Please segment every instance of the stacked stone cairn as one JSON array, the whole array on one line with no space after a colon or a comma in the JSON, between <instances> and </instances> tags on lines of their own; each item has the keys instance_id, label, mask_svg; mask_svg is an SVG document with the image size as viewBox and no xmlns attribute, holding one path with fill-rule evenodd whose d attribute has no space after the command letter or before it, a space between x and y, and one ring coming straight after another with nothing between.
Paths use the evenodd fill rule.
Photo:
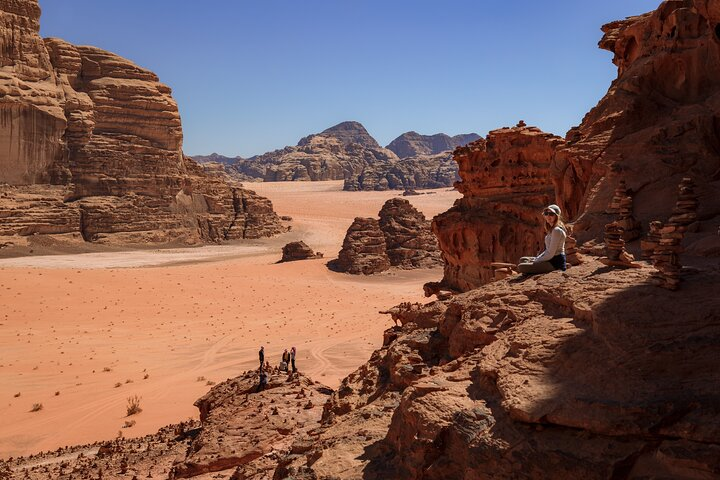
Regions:
<instances>
[{"instance_id":1,"label":"stacked stone cairn","mask_svg":"<svg viewBox=\"0 0 720 480\"><path fill-rule=\"evenodd\" d=\"M619 215L616 222L623 230L623 239L628 242L639 238L641 233L640 224L633 215L633 197L629 195L627 187L624 180L620 180L610 204L606 212Z\"/></svg>"},{"instance_id":2,"label":"stacked stone cairn","mask_svg":"<svg viewBox=\"0 0 720 480\"><path fill-rule=\"evenodd\" d=\"M679 254L683 252L682 241L689 225L697 221L698 200L694 190L694 182L689 178L683 178L679 185L678 200L670 218L660 230L660 240L653 253L652 260L657 271L653 276L653 283L669 290L675 290L679 288L682 267L679 261Z\"/></svg>"},{"instance_id":3,"label":"stacked stone cairn","mask_svg":"<svg viewBox=\"0 0 720 480\"><path fill-rule=\"evenodd\" d=\"M661 235L660 231L663 227L663 223L660 221L652 221L649 227L649 231L645 239L641 240L642 259L651 260L655 250L660 243Z\"/></svg>"},{"instance_id":4,"label":"stacked stone cairn","mask_svg":"<svg viewBox=\"0 0 720 480\"><path fill-rule=\"evenodd\" d=\"M569 265L576 266L582 263L582 257L578 254L577 245L577 240L572 236L573 232L571 225L567 225L567 235L565 244L565 248L566 260Z\"/></svg>"},{"instance_id":5,"label":"stacked stone cairn","mask_svg":"<svg viewBox=\"0 0 720 480\"><path fill-rule=\"evenodd\" d=\"M640 268L640 265L634 263L634 256L625 251L624 228L617 222L613 222L605 226L605 234L606 256L599 259L603 264L610 266L623 267L629 267Z\"/></svg>"}]
</instances>

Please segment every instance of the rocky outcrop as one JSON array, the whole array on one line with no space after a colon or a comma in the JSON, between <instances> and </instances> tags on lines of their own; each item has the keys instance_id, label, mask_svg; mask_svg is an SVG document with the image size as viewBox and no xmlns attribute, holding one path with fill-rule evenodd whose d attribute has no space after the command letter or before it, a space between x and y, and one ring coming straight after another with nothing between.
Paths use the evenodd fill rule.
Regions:
<instances>
[{"instance_id":1,"label":"rocky outcrop","mask_svg":"<svg viewBox=\"0 0 720 480\"><path fill-rule=\"evenodd\" d=\"M543 250L543 230L541 212L545 205L555 202L555 193L550 172L550 165L557 148L564 143L561 138L542 132L538 128L519 125L512 128L504 128L490 132L485 141L477 141L455 150L454 157L458 163L461 180L455 186L464 195L451 209L433 219L432 228L438 239L445 263L445 271L441 284L459 292L469 290L494 279L491 264L497 262L515 262L523 255L534 255Z\"/></svg>"},{"instance_id":2,"label":"rocky outcrop","mask_svg":"<svg viewBox=\"0 0 720 480\"><path fill-rule=\"evenodd\" d=\"M453 151L456 147L465 145L481 138L478 134L473 133L467 134L462 134L451 137L448 135L441 133L433 135L421 135L414 131L410 131L399 136L385 147L392 151L400 158L416 157L422 155L435 155L440 153Z\"/></svg>"},{"instance_id":3,"label":"rocky outcrop","mask_svg":"<svg viewBox=\"0 0 720 480\"><path fill-rule=\"evenodd\" d=\"M421 306L408 304L391 313L401 325L386 331L384 347L344 380L326 407L322 428L313 433L311 449L303 456L281 460L282 475L311 471L318 479L342 473L342 478L380 479L503 478L712 478L718 474L720 446L717 424L720 377L715 365L720 337L711 290L720 277L711 269L687 278L682 295L672 297L648 284L654 269L608 270L593 260L570 270L529 278L521 283L504 279L444 301Z\"/></svg>"},{"instance_id":4,"label":"rocky outcrop","mask_svg":"<svg viewBox=\"0 0 720 480\"><path fill-rule=\"evenodd\" d=\"M266 388L258 393L257 372L251 371L217 385L194 403L200 411L200 422L190 421L162 428L157 433L136 438L119 437L114 441L82 446L59 448L58 451L0 461L0 478L24 478L30 480L45 480L51 478L94 478L117 479L148 478L190 478L222 472L222 478L245 479L261 479L272 478L281 458L290 453L297 453L299 447L291 448L294 440L320 425L323 408L332 390L299 374L289 374L272 370Z\"/></svg>"},{"instance_id":5,"label":"rocky outcrop","mask_svg":"<svg viewBox=\"0 0 720 480\"><path fill-rule=\"evenodd\" d=\"M285 245L282 250L282 257L279 263L317 258L322 258L323 254L319 252L315 253L309 246L302 241L297 241L295 242L291 242Z\"/></svg>"},{"instance_id":6,"label":"rocky outcrop","mask_svg":"<svg viewBox=\"0 0 720 480\"><path fill-rule=\"evenodd\" d=\"M332 390L299 374L289 374L277 371L272 372L264 390L258 392L258 373L251 371L239 377L227 381L212 388L209 393L195 402L199 410L202 427L199 434L191 443L186 457L172 468L170 478L189 478L202 474L235 468L235 478L257 478L261 475L271 475L277 464L280 452L289 450L294 439L319 425L325 403Z\"/></svg>"},{"instance_id":7,"label":"rocky outcrop","mask_svg":"<svg viewBox=\"0 0 720 480\"><path fill-rule=\"evenodd\" d=\"M368 164L398 160L391 151L381 148L362 126L356 122L345 122L317 134L311 135L300 140L297 146L292 146L246 159L239 158L228 167L244 177L266 181L309 181L340 180L357 174Z\"/></svg>"},{"instance_id":8,"label":"rocky outcrop","mask_svg":"<svg viewBox=\"0 0 720 480\"><path fill-rule=\"evenodd\" d=\"M395 190L400 189L404 190L420 188L439 188L452 186L458 178L458 172L457 163L453 160L451 152L445 152L434 155L422 155L396 160L380 161L365 165L356 175L346 176L343 189L347 191L370 191Z\"/></svg>"},{"instance_id":9,"label":"rocky outcrop","mask_svg":"<svg viewBox=\"0 0 720 480\"><path fill-rule=\"evenodd\" d=\"M384 204L379 213L379 226L385 237L387 255L391 266L402 268L428 268L443 265L437 240L430 227L430 222L426 220L424 215L420 212L407 200L399 198L394 198L389 200Z\"/></svg>"},{"instance_id":10,"label":"rocky outcrop","mask_svg":"<svg viewBox=\"0 0 720 480\"><path fill-rule=\"evenodd\" d=\"M431 268L443 264L436 238L432 232L428 221L407 199L393 198L385 202L379 213L379 219L357 217L347 232L343 245L337 259L328 263L329 268L336 271L354 274L370 274L382 272L394 266L402 269Z\"/></svg>"},{"instance_id":11,"label":"rocky outcrop","mask_svg":"<svg viewBox=\"0 0 720 480\"><path fill-rule=\"evenodd\" d=\"M255 181L306 181L345 180L343 189L350 191L449 187L457 180L457 164L452 160L450 148L435 151L443 142L432 142L435 137L448 139L449 145L467 140L473 134L451 137L441 134L426 138L427 148L418 146L418 151L431 153L420 153L401 159L390 150L381 147L359 122L343 122L320 133L307 136L299 141L297 145L245 159L239 157L231 158L215 154L208 156L195 156L200 162L221 162L228 173L242 180Z\"/></svg>"},{"instance_id":12,"label":"rocky outcrop","mask_svg":"<svg viewBox=\"0 0 720 480\"><path fill-rule=\"evenodd\" d=\"M650 221L669 216L675 201L676 186L685 175L696 178L701 207L697 214L702 221L700 230L685 240L689 245L715 234L720 223L720 197L716 193L720 180L718 118L720 111L720 41L717 26L720 21L720 11L712 0L674 0L664 2L653 12L604 25L600 47L613 53L619 74L605 96L585 117L581 125L567 133L568 143L556 156L553 166L559 202L572 217L578 216L575 231L580 241L601 238L604 226L610 219L603 213L621 178L633 192L634 214L646 232Z\"/></svg>"},{"instance_id":13,"label":"rocky outcrop","mask_svg":"<svg viewBox=\"0 0 720 480\"><path fill-rule=\"evenodd\" d=\"M32 234L80 233L85 241L126 244L215 241L271 235L284 230L268 201L243 188L220 171L204 169L183 155L181 120L170 88L160 82L155 74L109 52L90 46L75 46L57 38L41 39L38 33L40 11L36 0L0 0L0 42L5 46L0 53L0 150L6 152L0 159L0 190L9 201L0 201L0 209L6 219L2 233L8 243L22 242L22 237Z\"/></svg>"},{"instance_id":14,"label":"rocky outcrop","mask_svg":"<svg viewBox=\"0 0 720 480\"><path fill-rule=\"evenodd\" d=\"M328 266L331 270L353 274L361 274L368 275L385 271L390 268L390 262L387 254L384 234L380 229L378 219L370 218L356 217L346 234L338 258L328 263Z\"/></svg>"}]
</instances>

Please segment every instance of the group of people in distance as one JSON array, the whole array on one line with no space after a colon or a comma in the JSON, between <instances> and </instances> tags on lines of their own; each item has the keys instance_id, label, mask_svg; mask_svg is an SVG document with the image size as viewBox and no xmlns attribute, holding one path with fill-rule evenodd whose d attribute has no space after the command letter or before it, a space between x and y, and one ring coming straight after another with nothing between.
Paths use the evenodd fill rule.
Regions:
<instances>
[{"instance_id":1,"label":"group of people in distance","mask_svg":"<svg viewBox=\"0 0 720 480\"><path fill-rule=\"evenodd\" d=\"M271 369L269 361L266 362L265 357L264 346L261 346L259 352L258 351L260 365L259 370L259 382L257 390L258 392L264 389L268 381L268 371ZM296 348L292 347L289 352L286 348L283 353L279 369L281 371L289 372L291 368L293 373L297 372L295 361L296 357Z\"/></svg>"}]
</instances>

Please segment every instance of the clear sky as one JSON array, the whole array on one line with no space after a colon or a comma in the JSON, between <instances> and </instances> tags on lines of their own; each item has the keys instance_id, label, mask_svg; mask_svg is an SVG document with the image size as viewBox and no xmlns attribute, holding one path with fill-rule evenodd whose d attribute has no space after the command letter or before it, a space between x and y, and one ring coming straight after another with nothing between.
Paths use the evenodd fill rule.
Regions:
<instances>
[{"instance_id":1,"label":"clear sky","mask_svg":"<svg viewBox=\"0 0 720 480\"><path fill-rule=\"evenodd\" d=\"M383 146L405 131L457 134L474 131L482 135L495 128L513 125L520 119L562 136L604 95L616 74L610 53L597 49L603 23L655 9L661 0L502 0L123 0L42 0L41 34L107 49L159 74L161 81L171 86L182 116L186 154L252 155L294 144L302 137L346 120L360 121Z\"/></svg>"}]
</instances>

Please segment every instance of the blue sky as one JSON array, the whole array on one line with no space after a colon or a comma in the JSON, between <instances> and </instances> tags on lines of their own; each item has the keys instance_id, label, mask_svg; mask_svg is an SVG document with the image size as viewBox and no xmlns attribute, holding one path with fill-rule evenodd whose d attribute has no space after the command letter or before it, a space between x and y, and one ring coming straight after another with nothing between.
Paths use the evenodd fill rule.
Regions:
<instances>
[{"instance_id":1,"label":"blue sky","mask_svg":"<svg viewBox=\"0 0 720 480\"><path fill-rule=\"evenodd\" d=\"M171 0L42 0L41 35L61 37L73 43L92 45L115 52L154 72L172 88L183 119L185 152L192 155L216 152L230 156L249 156L296 143L302 137L346 120L358 120L384 146L404 131L457 134L473 131L485 135L489 130L514 124L520 119L562 136L604 95L616 74L610 53L597 49L603 23L655 9L660 0L605 0L598 2L571 0L508 0L503 2L476 0L206 0L202 2Z\"/></svg>"}]
</instances>

